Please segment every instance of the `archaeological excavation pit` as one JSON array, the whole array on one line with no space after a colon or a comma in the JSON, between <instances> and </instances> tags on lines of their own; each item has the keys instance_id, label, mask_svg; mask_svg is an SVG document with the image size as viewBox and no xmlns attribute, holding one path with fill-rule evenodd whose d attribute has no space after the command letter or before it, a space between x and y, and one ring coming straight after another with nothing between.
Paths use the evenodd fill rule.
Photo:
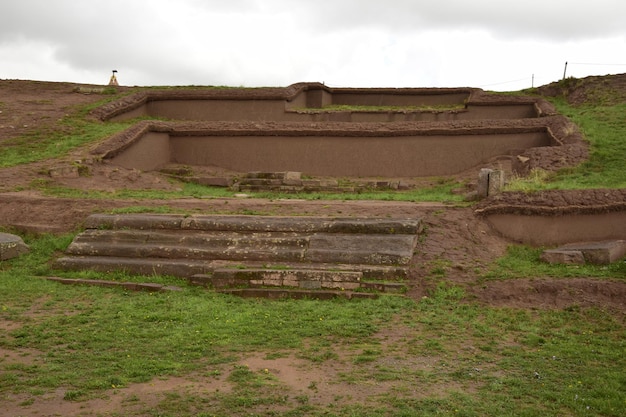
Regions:
<instances>
[{"instance_id":1,"label":"archaeological excavation pit","mask_svg":"<svg viewBox=\"0 0 626 417\"><path fill-rule=\"evenodd\" d=\"M218 168L234 172L301 172L307 175L337 177L419 177L453 175L483 165L494 158L528 160L524 155L527 150L564 145L552 127L556 113L545 101L533 98L490 95L478 89L448 89L426 88L400 89L366 89L332 88L316 83L301 83L285 88L180 90L143 93L131 96L98 109L97 116L106 121L129 120L137 117L168 119L143 121L100 145L94 152L115 165L145 171L158 170L171 164Z\"/></svg>"}]
</instances>

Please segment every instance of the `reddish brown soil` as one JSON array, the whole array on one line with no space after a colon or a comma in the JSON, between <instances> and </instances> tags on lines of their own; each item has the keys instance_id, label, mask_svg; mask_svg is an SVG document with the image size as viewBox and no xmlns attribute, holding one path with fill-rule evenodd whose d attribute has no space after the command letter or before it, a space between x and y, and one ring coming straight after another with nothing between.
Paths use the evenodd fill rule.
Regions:
<instances>
[{"instance_id":1,"label":"reddish brown soil","mask_svg":"<svg viewBox=\"0 0 626 417\"><path fill-rule=\"evenodd\" d=\"M114 200L66 199L43 196L31 186L35 180L82 190L171 189L177 187L158 174L127 170L107 164L89 161L89 150L83 148L60 160L39 162L12 168L0 169L0 226L19 231L59 233L78 229L89 214L129 206L159 207L167 206L199 213L256 213L272 215L311 215L377 217L421 217L425 223L425 233L412 264L410 297L422 298L437 281L432 278L436 271L445 275L445 279L466 286L472 298L487 305L520 308L562 308L574 306L607 308L622 316L626 311L626 283L592 279L551 279L543 278L482 283L478 281L479 274L492 262L503 254L509 242L497 235L474 212L474 208L455 208L440 204L401 203L377 201L313 201L248 199ZM11 146L11 139L53 126L76 106L101 101L102 95L77 93L74 84L0 80L0 146ZM79 403L64 401L62 392L51 393L31 406L20 404L25 399L20 396L2 399L9 415L96 415L108 415L122 410L132 411L132 405L122 403L132 396L139 396L144 409L157 404L164 394L173 390L212 392L229 389L225 380L191 377L173 378L135 385L112 393L107 400L97 399ZM269 361L253 355L241 361L255 371L266 369L294 390L307 393L312 403L331 403L338 392L356 402L364 401L374 391L385 388L354 384L328 385L347 363L340 361L315 366L293 357ZM625 190L539 193L535 195L510 194L482 203L479 208L485 211L533 212L567 210L624 210ZM50 175L57 166L66 167L76 159L89 165L92 175L85 177L68 174ZM588 83L583 83L585 90L573 88L567 90L568 96L575 104L594 97ZM626 76L598 80L611 88L619 88L623 98L626 91ZM28 364L28 354L17 356L0 348L0 358ZM401 329L395 334L380 334L388 345L402 339ZM543 94L562 94L563 89L557 85L542 89ZM554 160L557 168L564 159L553 154L544 159L546 167ZM317 389L314 393L308 387L311 381L317 381ZM266 94L280 94L270 88ZM0 331L11 330L1 324ZM428 363L411 365L428 367ZM242 94L254 94L246 89Z\"/></svg>"}]
</instances>

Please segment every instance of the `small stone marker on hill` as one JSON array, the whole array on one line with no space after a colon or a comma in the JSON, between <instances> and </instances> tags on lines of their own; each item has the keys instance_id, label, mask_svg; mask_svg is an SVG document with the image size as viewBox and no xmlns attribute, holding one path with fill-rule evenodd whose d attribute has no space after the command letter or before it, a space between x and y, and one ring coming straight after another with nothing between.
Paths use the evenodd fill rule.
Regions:
<instances>
[{"instance_id":1,"label":"small stone marker on hill","mask_svg":"<svg viewBox=\"0 0 626 417\"><path fill-rule=\"evenodd\" d=\"M0 261L11 259L19 256L30 251L28 247L19 236L14 235L5 233L0 233Z\"/></svg>"},{"instance_id":2,"label":"small stone marker on hill","mask_svg":"<svg viewBox=\"0 0 626 417\"><path fill-rule=\"evenodd\" d=\"M500 170L495 170L487 168L480 169L478 180L478 186L477 190L478 198L482 199L494 195L499 194L504 186L505 183L504 172Z\"/></svg>"}]
</instances>

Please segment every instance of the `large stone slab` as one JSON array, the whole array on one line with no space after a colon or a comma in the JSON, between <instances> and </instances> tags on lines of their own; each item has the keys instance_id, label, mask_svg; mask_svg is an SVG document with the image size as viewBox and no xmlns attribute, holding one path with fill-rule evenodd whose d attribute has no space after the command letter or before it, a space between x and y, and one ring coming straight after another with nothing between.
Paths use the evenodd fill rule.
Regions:
<instances>
[{"instance_id":1,"label":"large stone slab","mask_svg":"<svg viewBox=\"0 0 626 417\"><path fill-rule=\"evenodd\" d=\"M542 255L542 260L551 263L576 264L598 264L600 265L614 263L626 257L626 240L612 240L606 241L578 243L565 245L558 248L544 251Z\"/></svg>"},{"instance_id":2,"label":"large stone slab","mask_svg":"<svg viewBox=\"0 0 626 417\"><path fill-rule=\"evenodd\" d=\"M158 229L249 232L258 232L269 231L273 232L324 233L354 233L377 234L419 234L423 227L421 219L383 219L361 218L333 218L300 216L294 217L230 215L193 215L129 214L120 214L116 215L102 214L95 214L88 217L85 223L85 229Z\"/></svg>"},{"instance_id":3,"label":"large stone slab","mask_svg":"<svg viewBox=\"0 0 626 417\"><path fill-rule=\"evenodd\" d=\"M293 287L305 289L347 289L352 290L360 287L360 282L363 276L362 272L350 271L324 270L302 269L284 269L280 270L272 269L216 269L213 273L210 282L216 287L240 286Z\"/></svg>"},{"instance_id":4,"label":"large stone slab","mask_svg":"<svg viewBox=\"0 0 626 417\"><path fill-rule=\"evenodd\" d=\"M378 298L378 294L360 292L319 290L311 289L303 289L263 288L239 288L233 289L229 288L219 290L219 292L229 294L240 296L246 298L292 299L315 299L326 300L335 298L358 299L374 299Z\"/></svg>"},{"instance_id":5,"label":"large stone slab","mask_svg":"<svg viewBox=\"0 0 626 417\"><path fill-rule=\"evenodd\" d=\"M0 233L0 261L8 260L29 252L29 248L23 241L20 237L12 234L4 233Z\"/></svg>"},{"instance_id":6,"label":"large stone slab","mask_svg":"<svg viewBox=\"0 0 626 417\"><path fill-rule=\"evenodd\" d=\"M184 259L129 258L119 257L87 256L60 257L55 263L55 268L72 271L91 270L102 272L107 272L124 271L129 273L150 276L155 274L176 276L179 277L188 277L197 274L203 274L212 272L216 267L210 262L200 260Z\"/></svg>"},{"instance_id":7,"label":"large stone slab","mask_svg":"<svg viewBox=\"0 0 626 417\"><path fill-rule=\"evenodd\" d=\"M418 235L391 235L351 234L335 234L316 234L311 236L308 250L306 254L306 259L311 262L334 263L332 262L380 265L402 265L410 262L415 247L417 243Z\"/></svg>"},{"instance_id":8,"label":"large stone slab","mask_svg":"<svg viewBox=\"0 0 626 417\"><path fill-rule=\"evenodd\" d=\"M583 254L581 251L577 250L550 249L544 251L541 256L541 259L545 262L552 264L585 264L585 259Z\"/></svg>"},{"instance_id":9,"label":"large stone slab","mask_svg":"<svg viewBox=\"0 0 626 417\"><path fill-rule=\"evenodd\" d=\"M367 280L365 286L370 290L398 292L405 290L405 286L376 281L401 281L407 278L409 267L422 227L421 219L403 219L258 216L226 215L165 215L145 214L111 215L98 214L89 217L84 232L76 236L66 251L66 256L55 261L56 268L68 270L124 271L141 275L164 274L188 278L193 283L221 288L226 287L256 287L316 291L352 291L362 287L363 279Z\"/></svg>"}]
</instances>

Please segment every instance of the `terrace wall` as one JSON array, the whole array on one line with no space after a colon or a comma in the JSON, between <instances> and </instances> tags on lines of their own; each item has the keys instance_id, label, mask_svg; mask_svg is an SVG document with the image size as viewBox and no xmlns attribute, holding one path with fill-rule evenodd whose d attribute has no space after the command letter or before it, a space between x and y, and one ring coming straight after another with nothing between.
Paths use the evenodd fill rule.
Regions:
<instances>
[{"instance_id":1,"label":"terrace wall","mask_svg":"<svg viewBox=\"0 0 626 417\"><path fill-rule=\"evenodd\" d=\"M155 117L176 120L228 121L325 122L329 121L352 122L444 121L492 119L520 119L537 117L539 113L533 101L493 103L472 100L472 89L331 89L317 84L293 89L295 93L291 95L277 93L239 96L229 90L200 93L193 91L151 93L130 102L125 110L118 109L105 118L114 122L140 117ZM401 107L394 110L349 111L325 110L330 105L377 107Z\"/></svg>"},{"instance_id":2,"label":"terrace wall","mask_svg":"<svg viewBox=\"0 0 626 417\"><path fill-rule=\"evenodd\" d=\"M551 137L544 129L536 132L433 135L388 136L328 136L310 135L300 136L217 135L171 136L167 133L149 133L133 143L129 148L114 158L111 162L124 167L145 170L155 170L169 162L193 165L212 165L239 172L260 171L274 172L283 171L297 171L320 176L360 176L411 177L455 174L484 162L494 156L506 154L526 148L551 145Z\"/></svg>"}]
</instances>

